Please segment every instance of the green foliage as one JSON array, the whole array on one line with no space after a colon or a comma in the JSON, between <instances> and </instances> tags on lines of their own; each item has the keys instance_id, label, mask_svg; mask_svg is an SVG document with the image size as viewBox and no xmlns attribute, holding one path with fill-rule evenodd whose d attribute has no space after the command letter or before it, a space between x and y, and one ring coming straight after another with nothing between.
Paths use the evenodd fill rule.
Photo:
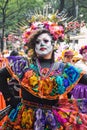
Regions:
<instances>
[{"instance_id":1,"label":"green foliage","mask_svg":"<svg viewBox=\"0 0 87 130\"><path fill-rule=\"evenodd\" d=\"M4 36L9 34L11 31L16 29L16 27L17 23L21 22L21 21L29 19L29 17L33 14L34 14L35 7L36 8L40 7L39 8L40 10L43 6L44 5L43 0L0 0L0 30L1 34L0 32L1 42L0 40L1 46L1 50L3 50L3 40Z\"/></svg>"},{"instance_id":2,"label":"green foliage","mask_svg":"<svg viewBox=\"0 0 87 130\"><path fill-rule=\"evenodd\" d=\"M25 0L27 1L23 0L0 0L0 24L1 22L0 27L2 30L3 23L4 25L5 32L10 28L9 32L10 31L12 27L12 30L16 24L20 21L25 20L23 19L28 19L30 16L31 15L34 13L34 9L38 8L37 9L39 8L37 7L42 8L43 8L43 1L41 0ZM3 22L4 19L4 23Z\"/></svg>"},{"instance_id":3,"label":"green foliage","mask_svg":"<svg viewBox=\"0 0 87 130\"><path fill-rule=\"evenodd\" d=\"M85 20L83 21L87 22L87 0L81 1L83 0L78 0L79 10L79 19L81 20Z\"/></svg>"},{"instance_id":4,"label":"green foliage","mask_svg":"<svg viewBox=\"0 0 87 130\"><path fill-rule=\"evenodd\" d=\"M44 7L47 7L48 4L49 11L53 9L54 11L54 12L59 9L60 1L61 0L0 0L0 29L2 29L3 28L6 34L10 32L12 30L16 28L17 23L18 23L25 20L26 21L30 18L31 18L32 15L38 12L42 12ZM69 10L71 11L73 7L73 2L76 2L76 6L77 4L79 8L79 12L78 17L80 20L83 19L86 21L87 21L87 0L81 1L83 0L65 0L64 7L64 8ZM81 14L83 14L83 17L80 17Z\"/></svg>"}]
</instances>

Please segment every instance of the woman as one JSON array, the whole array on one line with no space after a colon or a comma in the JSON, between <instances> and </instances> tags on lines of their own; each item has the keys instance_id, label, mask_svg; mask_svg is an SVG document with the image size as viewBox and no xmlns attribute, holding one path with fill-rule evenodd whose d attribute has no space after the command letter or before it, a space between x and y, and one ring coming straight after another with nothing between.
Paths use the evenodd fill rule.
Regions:
<instances>
[{"instance_id":1,"label":"woman","mask_svg":"<svg viewBox=\"0 0 87 130\"><path fill-rule=\"evenodd\" d=\"M55 63L54 60L54 50L53 52L55 38L48 29L37 29L29 38L29 45L28 43L29 48L34 50L34 53L32 63L29 64L27 60L23 58L13 63L12 66L8 66L2 70L0 72L0 86L4 87L0 88L6 100L6 103L11 105L14 109L10 112L9 117L9 119L5 123L2 129L5 130L9 129L20 130L65 130L63 129L70 130L72 127L72 130L79 128L79 130L82 130L82 128L85 130L87 129L85 123L87 123L86 119L87 115L85 114L79 113L79 104L77 101L73 100L68 100L67 97L67 93L71 91L71 90L79 80L80 79L82 75L82 71L80 71L69 64L68 63L61 75L58 68L59 67L59 63ZM21 103L17 103L20 102L19 100L14 98L9 90L6 79L10 77L13 76L20 84L21 85L22 97Z\"/></svg>"},{"instance_id":2,"label":"woman","mask_svg":"<svg viewBox=\"0 0 87 130\"><path fill-rule=\"evenodd\" d=\"M86 72L86 74L84 75L84 81L83 78L80 80L81 81L81 83L79 82L79 84L75 87L72 92L72 96L77 99L79 98L81 99L81 98L87 98L87 84L86 84L86 79L87 79L87 45L81 47L79 51L82 56L81 60L78 61L78 62L75 63L75 65L76 67L80 68ZM82 80L82 81L81 80ZM86 111L87 111L87 110Z\"/></svg>"},{"instance_id":3,"label":"woman","mask_svg":"<svg viewBox=\"0 0 87 130\"><path fill-rule=\"evenodd\" d=\"M66 49L64 53L63 56L64 54L63 59L64 64L65 63L69 63L73 64L73 62L74 52L71 50L67 49L67 51Z\"/></svg>"},{"instance_id":4,"label":"woman","mask_svg":"<svg viewBox=\"0 0 87 130\"><path fill-rule=\"evenodd\" d=\"M63 72L66 65L70 63L71 64L73 64L73 60L74 52L71 50L67 49L63 51L62 54L62 60L59 66L59 71L62 72Z\"/></svg>"},{"instance_id":5,"label":"woman","mask_svg":"<svg viewBox=\"0 0 87 130\"><path fill-rule=\"evenodd\" d=\"M82 55L81 61L80 59L78 62L77 61L75 65L78 67L83 69L83 70L87 72L87 45L83 46L82 46L79 51L80 55Z\"/></svg>"}]
</instances>

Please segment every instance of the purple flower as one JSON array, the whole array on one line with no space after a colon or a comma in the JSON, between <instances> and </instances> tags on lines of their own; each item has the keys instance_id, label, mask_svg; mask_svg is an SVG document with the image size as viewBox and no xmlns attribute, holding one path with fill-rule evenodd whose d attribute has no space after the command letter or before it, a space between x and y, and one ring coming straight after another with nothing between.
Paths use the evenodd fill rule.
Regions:
<instances>
[{"instance_id":1,"label":"purple flower","mask_svg":"<svg viewBox=\"0 0 87 130\"><path fill-rule=\"evenodd\" d=\"M82 104L82 111L83 113L87 113L87 99L83 99Z\"/></svg>"},{"instance_id":2,"label":"purple flower","mask_svg":"<svg viewBox=\"0 0 87 130\"><path fill-rule=\"evenodd\" d=\"M47 124L49 124L51 128L56 128L57 125L56 122L55 118L52 112L53 111L48 110L46 114L46 120Z\"/></svg>"},{"instance_id":3,"label":"purple flower","mask_svg":"<svg viewBox=\"0 0 87 130\"><path fill-rule=\"evenodd\" d=\"M36 112L36 120L34 124L34 130L44 130L45 124L45 116L42 110L43 109L38 109Z\"/></svg>"},{"instance_id":4,"label":"purple flower","mask_svg":"<svg viewBox=\"0 0 87 130\"><path fill-rule=\"evenodd\" d=\"M44 125L43 122L40 121L42 120L36 120L34 124L34 130L44 130L45 123Z\"/></svg>"}]
</instances>

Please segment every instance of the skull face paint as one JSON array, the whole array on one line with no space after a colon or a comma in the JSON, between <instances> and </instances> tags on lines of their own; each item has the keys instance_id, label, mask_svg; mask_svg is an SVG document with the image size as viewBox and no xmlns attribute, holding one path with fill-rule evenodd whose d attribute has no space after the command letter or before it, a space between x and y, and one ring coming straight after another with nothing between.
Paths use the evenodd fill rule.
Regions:
<instances>
[{"instance_id":1,"label":"skull face paint","mask_svg":"<svg viewBox=\"0 0 87 130\"><path fill-rule=\"evenodd\" d=\"M49 34L45 33L42 34L37 37L35 48L36 53L40 56L44 56L50 53L51 51L52 53L53 47L52 42L52 38Z\"/></svg>"}]
</instances>

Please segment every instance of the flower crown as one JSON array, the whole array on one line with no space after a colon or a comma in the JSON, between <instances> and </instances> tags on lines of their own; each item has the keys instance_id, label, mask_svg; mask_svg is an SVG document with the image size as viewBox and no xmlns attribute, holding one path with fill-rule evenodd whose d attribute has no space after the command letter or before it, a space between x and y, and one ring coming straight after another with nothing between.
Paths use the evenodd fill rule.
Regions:
<instances>
[{"instance_id":1,"label":"flower crown","mask_svg":"<svg viewBox=\"0 0 87 130\"><path fill-rule=\"evenodd\" d=\"M47 29L50 33L51 34L52 34L55 41L59 39L59 38L64 39L64 29L62 25L58 25L55 23L50 22L46 21L47 22L33 22L30 27L26 29L22 36L23 41L24 43L28 43L29 41L30 35L33 34L34 31L38 29Z\"/></svg>"},{"instance_id":2,"label":"flower crown","mask_svg":"<svg viewBox=\"0 0 87 130\"><path fill-rule=\"evenodd\" d=\"M79 49L80 54L82 54L84 49L87 49L87 45L83 45L85 46L82 46L80 50Z\"/></svg>"}]
</instances>

